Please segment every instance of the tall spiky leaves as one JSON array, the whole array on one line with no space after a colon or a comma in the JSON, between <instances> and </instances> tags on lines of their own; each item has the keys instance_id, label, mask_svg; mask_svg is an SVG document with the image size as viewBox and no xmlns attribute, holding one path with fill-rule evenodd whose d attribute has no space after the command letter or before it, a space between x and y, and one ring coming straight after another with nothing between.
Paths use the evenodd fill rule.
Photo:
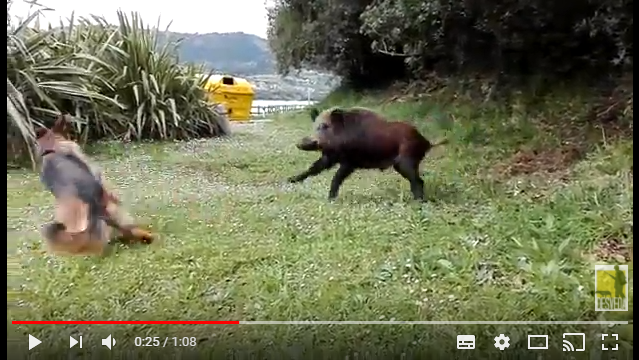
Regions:
<instances>
[{"instance_id":1,"label":"tall spiky leaves","mask_svg":"<svg viewBox=\"0 0 639 360\"><path fill-rule=\"evenodd\" d=\"M76 121L74 127L81 140L88 141L107 138L121 138L133 140L152 139L186 139L222 135L228 130L226 120L208 101L203 87L204 81L197 75L204 71L201 67L180 64L175 51L176 43L158 44L158 30L147 27L137 13L118 12L118 24L110 25L105 19L95 16L80 18L71 17L68 22L58 27L45 30L34 29L30 26L38 17L37 11L15 25L7 18L7 40L8 136L20 136L24 149L30 149L34 123L47 123L60 111L70 112ZM8 0L8 10L12 0Z\"/></svg>"}]
</instances>

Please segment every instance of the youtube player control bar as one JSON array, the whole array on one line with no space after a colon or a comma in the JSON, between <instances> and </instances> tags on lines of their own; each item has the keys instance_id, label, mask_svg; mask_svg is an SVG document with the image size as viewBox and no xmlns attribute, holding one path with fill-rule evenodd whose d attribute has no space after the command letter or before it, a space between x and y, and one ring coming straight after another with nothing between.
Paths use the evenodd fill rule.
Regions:
<instances>
[{"instance_id":1,"label":"youtube player control bar","mask_svg":"<svg viewBox=\"0 0 639 360\"><path fill-rule=\"evenodd\" d=\"M77 346L80 348L83 348L83 338L81 335L76 337L70 336L69 339L69 348L73 348ZM28 336L28 349L31 350L41 344L42 344L42 341L30 334ZM115 347L116 341L110 334L107 338L101 340L101 345L106 346L110 351L114 345Z\"/></svg>"}]
</instances>

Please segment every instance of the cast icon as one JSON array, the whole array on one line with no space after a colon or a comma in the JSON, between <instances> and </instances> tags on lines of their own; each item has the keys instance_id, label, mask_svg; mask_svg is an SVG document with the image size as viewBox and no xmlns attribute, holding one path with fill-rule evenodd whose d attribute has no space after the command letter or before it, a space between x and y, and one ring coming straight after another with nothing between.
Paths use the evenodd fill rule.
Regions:
<instances>
[{"instance_id":1,"label":"cast icon","mask_svg":"<svg viewBox=\"0 0 639 360\"><path fill-rule=\"evenodd\" d=\"M563 336L564 339L562 345L562 351L567 352L571 352L575 351L580 352L585 351L585 333L564 333ZM578 344L581 343L581 347L577 346L576 348L571 341L567 340L566 341L566 336L577 336L581 338L581 341L577 340L576 345L580 345Z\"/></svg>"}]
</instances>

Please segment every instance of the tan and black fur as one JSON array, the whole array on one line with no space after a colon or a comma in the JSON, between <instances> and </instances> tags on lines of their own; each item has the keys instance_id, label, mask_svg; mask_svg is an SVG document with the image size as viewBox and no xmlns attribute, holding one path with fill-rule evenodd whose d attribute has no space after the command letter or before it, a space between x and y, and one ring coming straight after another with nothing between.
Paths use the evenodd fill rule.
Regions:
<instances>
[{"instance_id":1,"label":"tan and black fur","mask_svg":"<svg viewBox=\"0 0 639 360\"><path fill-rule=\"evenodd\" d=\"M130 217L122 207L118 198L108 187L99 168L90 162L77 143L68 139L69 122L66 116L60 115L52 129L38 129L36 135L38 148L42 159L41 180L56 198L54 222L45 225L41 231L50 251L57 253L76 254L101 254L112 236L112 227L128 239L148 243L153 242L153 236L135 225Z\"/></svg>"},{"instance_id":2,"label":"tan and black fur","mask_svg":"<svg viewBox=\"0 0 639 360\"><path fill-rule=\"evenodd\" d=\"M413 198L424 201L423 181L419 174L419 167L426 154L434 147L445 144L446 140L432 145L414 126L406 122L390 122L384 116L366 108L332 108L321 112L313 108L311 115L315 127L313 136L303 138L297 145L300 150L321 152L321 157L305 171L298 175L289 178L289 182L296 183L329 169L338 164L340 165L332 180L328 197L332 199L336 198L341 185L356 169L378 169L382 171L390 167L394 168L399 174L410 182Z\"/></svg>"}]
</instances>

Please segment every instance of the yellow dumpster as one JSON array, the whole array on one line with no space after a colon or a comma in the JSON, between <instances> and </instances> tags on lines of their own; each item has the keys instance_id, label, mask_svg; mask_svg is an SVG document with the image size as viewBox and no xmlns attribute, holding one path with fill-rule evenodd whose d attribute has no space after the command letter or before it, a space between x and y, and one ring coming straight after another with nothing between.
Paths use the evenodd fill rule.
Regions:
<instances>
[{"instance_id":1,"label":"yellow dumpster","mask_svg":"<svg viewBox=\"0 0 639 360\"><path fill-rule=\"evenodd\" d=\"M245 121L250 120L252 103L255 94L252 86L247 80L232 76L212 75L209 79L205 87L209 94L209 101L215 103L222 104L226 110L229 120L234 121Z\"/></svg>"}]
</instances>

